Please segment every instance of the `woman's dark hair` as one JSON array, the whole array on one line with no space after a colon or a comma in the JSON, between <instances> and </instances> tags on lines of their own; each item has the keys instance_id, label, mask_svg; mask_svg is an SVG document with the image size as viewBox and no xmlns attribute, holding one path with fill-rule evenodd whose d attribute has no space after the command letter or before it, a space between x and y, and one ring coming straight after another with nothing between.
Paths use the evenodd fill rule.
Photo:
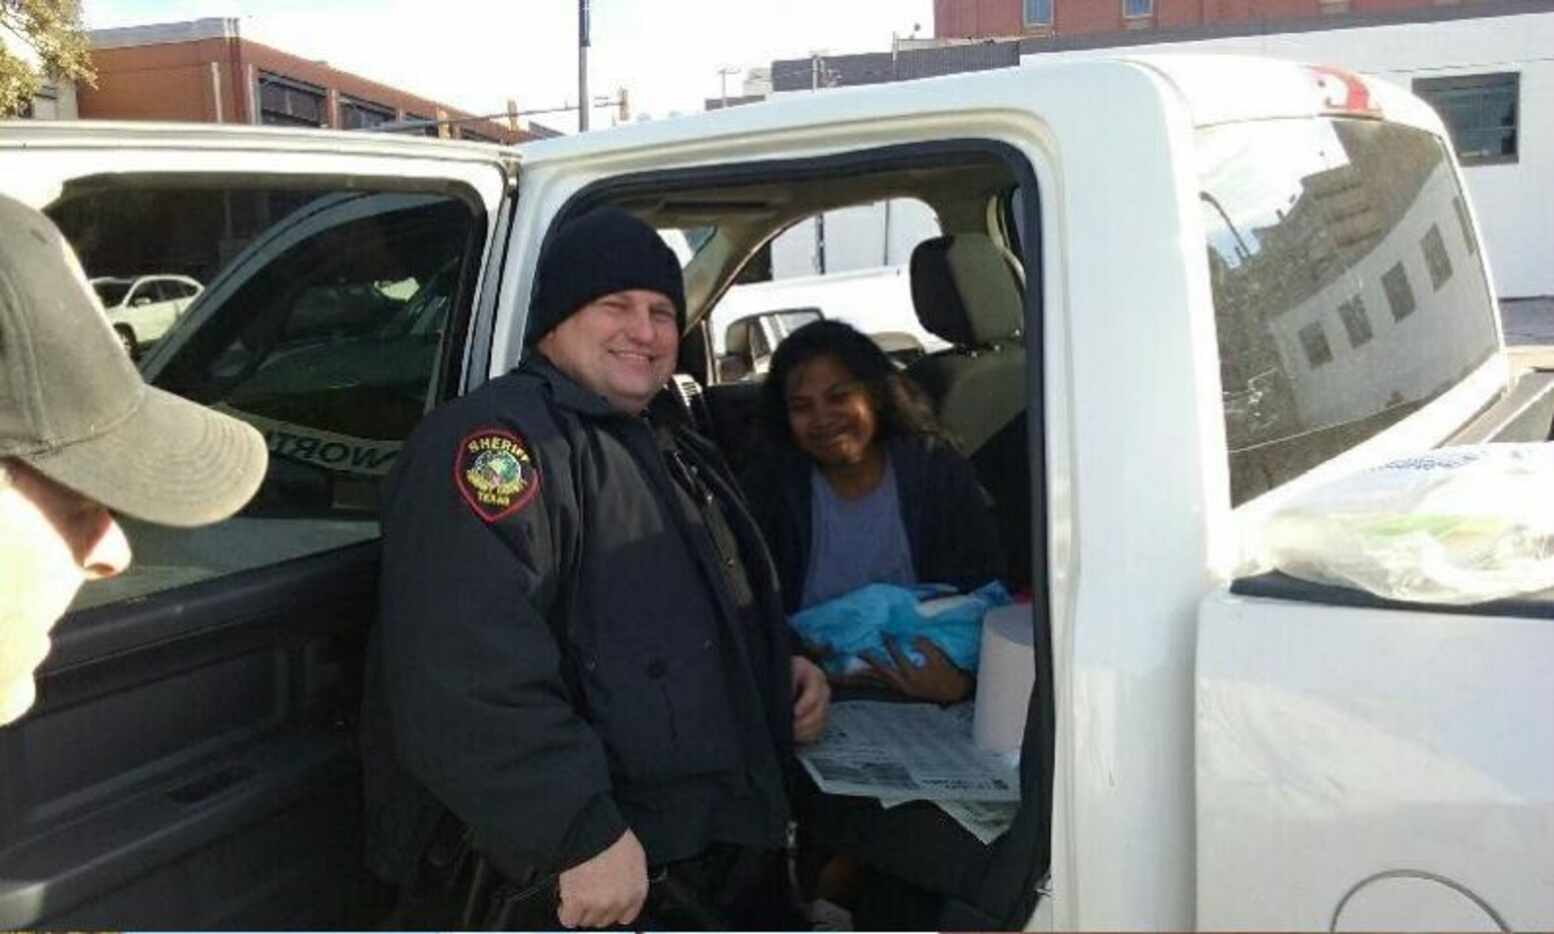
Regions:
<instances>
[{"instance_id":1,"label":"woman's dark hair","mask_svg":"<svg viewBox=\"0 0 1554 934\"><path fill-rule=\"evenodd\" d=\"M762 386L759 409L762 425L770 440L784 446L792 446L787 407L786 390L789 377L797 368L819 357L833 356L867 389L877 418L879 441L898 436L914 437L933 445L954 443L939 424L923 390L904 375L874 341L850 325L837 320L821 320L802 326L786 337L777 347Z\"/></svg>"}]
</instances>

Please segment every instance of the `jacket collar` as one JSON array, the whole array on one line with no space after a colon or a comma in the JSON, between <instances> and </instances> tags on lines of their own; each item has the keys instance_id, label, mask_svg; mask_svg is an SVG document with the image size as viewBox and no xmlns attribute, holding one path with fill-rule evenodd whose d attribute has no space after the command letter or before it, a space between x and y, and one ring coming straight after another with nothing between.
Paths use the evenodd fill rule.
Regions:
<instances>
[{"instance_id":1,"label":"jacket collar","mask_svg":"<svg viewBox=\"0 0 1554 934\"><path fill-rule=\"evenodd\" d=\"M620 417L634 417L617 409L605 397L584 387L559 369L538 351L530 351L520 363L518 370L538 380L546 386L553 400L562 407L592 418Z\"/></svg>"}]
</instances>

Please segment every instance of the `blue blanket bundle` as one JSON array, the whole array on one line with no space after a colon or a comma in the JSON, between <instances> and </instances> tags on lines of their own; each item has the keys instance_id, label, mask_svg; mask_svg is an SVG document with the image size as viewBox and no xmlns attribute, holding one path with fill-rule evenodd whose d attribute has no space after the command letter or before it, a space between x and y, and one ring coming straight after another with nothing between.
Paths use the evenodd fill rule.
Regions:
<instances>
[{"instance_id":1,"label":"blue blanket bundle","mask_svg":"<svg viewBox=\"0 0 1554 934\"><path fill-rule=\"evenodd\" d=\"M975 674L979 660L982 618L989 609L1012 602L1003 584L995 580L968 594L960 595L946 585L921 585L911 588L886 584L872 584L794 614L788 621L801 641L824 652L823 665L829 675L842 676L867 669L864 653L889 661L886 638L916 666L926 661L911 645L919 637L930 639L958 668Z\"/></svg>"}]
</instances>

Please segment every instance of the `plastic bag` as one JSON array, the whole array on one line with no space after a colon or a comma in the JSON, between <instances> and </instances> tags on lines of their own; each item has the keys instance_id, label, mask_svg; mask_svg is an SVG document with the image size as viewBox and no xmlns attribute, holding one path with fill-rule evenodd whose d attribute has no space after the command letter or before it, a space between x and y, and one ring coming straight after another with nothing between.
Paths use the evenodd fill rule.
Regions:
<instances>
[{"instance_id":1,"label":"plastic bag","mask_svg":"<svg viewBox=\"0 0 1554 934\"><path fill-rule=\"evenodd\" d=\"M923 585L915 588L873 583L790 616L789 623L803 642L828 652L821 663L829 675L842 676L868 669L864 652L888 659L885 641L888 637L914 665L923 665L927 660L911 647L915 639L925 636L960 669L975 673L979 660L982 618L990 608L1010 603L1010 596L1002 584L995 581L963 596L947 585Z\"/></svg>"},{"instance_id":2,"label":"plastic bag","mask_svg":"<svg viewBox=\"0 0 1554 934\"><path fill-rule=\"evenodd\" d=\"M1393 462L1311 490L1271 516L1262 531L1261 551L1264 562L1294 577L1314 582L1361 588L1385 599L1458 605L1481 602L1554 588L1554 444L1534 443L1450 447Z\"/></svg>"}]
</instances>

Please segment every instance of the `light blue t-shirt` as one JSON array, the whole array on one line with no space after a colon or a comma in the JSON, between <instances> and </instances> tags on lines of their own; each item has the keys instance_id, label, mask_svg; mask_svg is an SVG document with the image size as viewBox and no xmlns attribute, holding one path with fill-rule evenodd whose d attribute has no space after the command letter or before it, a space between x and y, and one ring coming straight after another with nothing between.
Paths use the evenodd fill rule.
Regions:
<instances>
[{"instance_id":1,"label":"light blue t-shirt","mask_svg":"<svg viewBox=\"0 0 1554 934\"><path fill-rule=\"evenodd\" d=\"M855 501L839 497L817 468L812 469L811 545L801 608L807 608L875 582L910 586L917 582L899 502L898 489L893 468L887 458L883 479L874 490Z\"/></svg>"}]
</instances>

